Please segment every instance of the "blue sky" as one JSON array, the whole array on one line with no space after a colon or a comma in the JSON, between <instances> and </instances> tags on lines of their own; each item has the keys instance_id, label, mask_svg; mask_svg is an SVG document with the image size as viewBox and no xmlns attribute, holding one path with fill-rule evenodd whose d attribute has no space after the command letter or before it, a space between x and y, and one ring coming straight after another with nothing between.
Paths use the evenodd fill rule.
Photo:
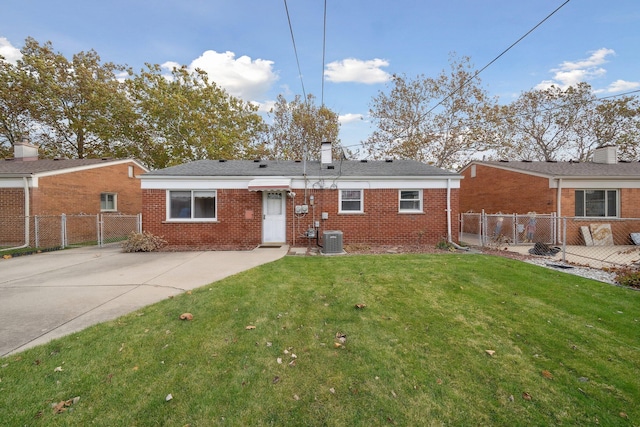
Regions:
<instances>
[{"instance_id":1,"label":"blue sky","mask_svg":"<svg viewBox=\"0 0 640 427\"><path fill-rule=\"evenodd\" d=\"M212 79L233 94L268 109L279 93L290 99L304 89L341 116L341 142L354 150L374 130L367 116L372 98L385 88L391 74L436 76L448 63L449 53L470 57L477 70L482 68L562 4L564 0L327 0L325 47L323 63L324 0L287 0L302 76L302 84L298 70L284 0L122 0L98 1L4 0L0 6L0 54L14 62L25 39L30 36L42 43L51 41L55 49L70 58L74 53L94 49L104 61L130 66L137 72L147 63L171 65L182 64L207 70ZM551 84L564 86L581 81L589 82L599 96L608 96L640 89L640 2L636 0L571 0L548 20L479 75L484 87L503 103L508 103L524 91Z\"/></svg>"}]
</instances>

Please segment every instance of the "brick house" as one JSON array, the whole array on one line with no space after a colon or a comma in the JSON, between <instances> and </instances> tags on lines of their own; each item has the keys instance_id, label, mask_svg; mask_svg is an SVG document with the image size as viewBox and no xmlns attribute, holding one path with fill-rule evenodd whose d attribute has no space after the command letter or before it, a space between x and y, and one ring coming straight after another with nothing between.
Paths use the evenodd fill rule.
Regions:
<instances>
[{"instance_id":1,"label":"brick house","mask_svg":"<svg viewBox=\"0 0 640 427\"><path fill-rule=\"evenodd\" d=\"M508 213L523 214L534 212L541 214L554 214L561 217L575 217L584 223L605 222L613 225L615 235L628 236L626 228L632 221L621 221L622 218L640 218L640 162L618 162L615 147L598 147L591 162L491 161L472 161L460 170L460 174L465 178L461 181L460 192L460 212ZM615 244L627 244L626 240Z\"/></svg>"},{"instance_id":2,"label":"brick house","mask_svg":"<svg viewBox=\"0 0 640 427\"><path fill-rule=\"evenodd\" d=\"M369 161L331 160L331 143L323 143L321 161L231 160L203 160L151 172L141 175L143 198L143 229L164 238L173 246L219 249L249 249L260 245L281 244L299 245L322 244L327 232L338 232L346 244L401 245L434 244L443 239L457 241L457 224L460 175L418 162L405 160Z\"/></svg>"},{"instance_id":3,"label":"brick house","mask_svg":"<svg viewBox=\"0 0 640 427\"><path fill-rule=\"evenodd\" d=\"M48 215L113 213L136 214L141 213L141 193L139 175L148 171L143 165L133 159L59 159L38 159L38 148L24 141L14 145L14 158L0 160L0 216L4 225L0 228L0 242L16 241L15 235L12 239L7 233L16 233L18 227L10 226L9 219ZM18 241L24 240L19 236Z\"/></svg>"}]
</instances>

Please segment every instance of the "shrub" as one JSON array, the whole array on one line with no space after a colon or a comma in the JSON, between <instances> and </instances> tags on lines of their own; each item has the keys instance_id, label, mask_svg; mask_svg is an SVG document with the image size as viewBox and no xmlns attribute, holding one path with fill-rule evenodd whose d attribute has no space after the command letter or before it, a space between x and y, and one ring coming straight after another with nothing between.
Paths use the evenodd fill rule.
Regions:
<instances>
[{"instance_id":1,"label":"shrub","mask_svg":"<svg viewBox=\"0 0 640 427\"><path fill-rule=\"evenodd\" d=\"M438 249L442 250L455 251L455 247L449 242L444 238L442 238L436 245L435 247Z\"/></svg>"},{"instance_id":2,"label":"shrub","mask_svg":"<svg viewBox=\"0 0 640 427\"><path fill-rule=\"evenodd\" d=\"M630 287L635 288L640 288L640 270L631 268L625 269L620 269L616 271L615 281L621 285Z\"/></svg>"},{"instance_id":3,"label":"shrub","mask_svg":"<svg viewBox=\"0 0 640 427\"><path fill-rule=\"evenodd\" d=\"M132 231L128 236L126 241L122 243L123 252L150 252L161 248L167 245L167 241L160 237L156 236L148 232L137 233Z\"/></svg>"}]
</instances>

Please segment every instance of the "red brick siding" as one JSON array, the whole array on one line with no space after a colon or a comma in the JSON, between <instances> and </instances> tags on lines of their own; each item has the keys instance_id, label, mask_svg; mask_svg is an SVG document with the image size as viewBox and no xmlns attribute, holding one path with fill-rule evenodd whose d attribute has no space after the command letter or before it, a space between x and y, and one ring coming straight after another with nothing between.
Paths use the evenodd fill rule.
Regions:
<instances>
[{"instance_id":1,"label":"red brick siding","mask_svg":"<svg viewBox=\"0 0 640 427\"><path fill-rule=\"evenodd\" d=\"M100 213L100 193L117 193L117 211L124 214L136 214L141 212L142 204L140 182L138 178L129 178L129 169L130 163L124 163L85 170L44 177L40 178L38 187L31 190L32 202L31 211L32 215L43 215L76 214L80 213L91 214ZM142 169L134 164L134 176L143 173Z\"/></svg>"},{"instance_id":2,"label":"red brick siding","mask_svg":"<svg viewBox=\"0 0 640 427\"><path fill-rule=\"evenodd\" d=\"M471 167L467 168L462 174L465 178L461 180L460 197L460 212L479 212L483 210L489 214L498 212L509 213L525 213L533 211L539 213L549 213L556 212L556 190L550 187L548 178L538 177L477 164L476 169L476 176L471 178ZM563 209L566 213L565 207L563 203Z\"/></svg>"},{"instance_id":3,"label":"red brick siding","mask_svg":"<svg viewBox=\"0 0 640 427\"><path fill-rule=\"evenodd\" d=\"M0 246L16 246L24 243L24 189L20 188L0 188Z\"/></svg>"},{"instance_id":4,"label":"red brick siding","mask_svg":"<svg viewBox=\"0 0 640 427\"><path fill-rule=\"evenodd\" d=\"M166 190L143 190L143 229L166 240L173 246L196 247L214 249L245 249L255 247L261 243L262 233L262 193L243 190L217 190L217 222L166 222ZM245 211L253 211L252 219L246 219ZM289 219L290 214L288 209L287 215Z\"/></svg>"},{"instance_id":5,"label":"red brick siding","mask_svg":"<svg viewBox=\"0 0 640 427\"><path fill-rule=\"evenodd\" d=\"M293 204L288 198L286 203L287 221L286 231L288 244L293 244L295 231L295 244L305 245L310 241L300 235L315 220L321 222L320 235L327 230L339 230L343 232L343 242L347 244L360 243L390 245L434 244L447 236L447 190L423 190L424 214L398 214L398 189L364 191L364 214L338 214L338 190L312 190L307 194L315 196L315 206L310 206L309 213L303 219L297 218L294 226ZM174 223L166 221L166 190L143 190L143 229L166 239L170 245L219 249L245 249L260 245L262 238L262 193L243 190L217 190L218 223ZM455 242L458 238L458 217L459 189L451 189L452 238ZM322 212L328 212L328 220L320 220ZM300 193L295 200L295 204L303 204ZM253 217L249 219L245 215L248 210L253 211Z\"/></svg>"}]
</instances>

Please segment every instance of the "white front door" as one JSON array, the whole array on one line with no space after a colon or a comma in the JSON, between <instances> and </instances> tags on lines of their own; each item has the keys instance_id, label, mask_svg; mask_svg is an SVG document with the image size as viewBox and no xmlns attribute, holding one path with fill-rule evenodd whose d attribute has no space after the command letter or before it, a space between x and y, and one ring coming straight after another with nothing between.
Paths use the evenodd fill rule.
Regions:
<instances>
[{"instance_id":1,"label":"white front door","mask_svg":"<svg viewBox=\"0 0 640 427\"><path fill-rule=\"evenodd\" d=\"M286 243L286 211L285 206L286 198L284 192L277 192L263 191L263 216L262 239L262 243Z\"/></svg>"}]
</instances>

